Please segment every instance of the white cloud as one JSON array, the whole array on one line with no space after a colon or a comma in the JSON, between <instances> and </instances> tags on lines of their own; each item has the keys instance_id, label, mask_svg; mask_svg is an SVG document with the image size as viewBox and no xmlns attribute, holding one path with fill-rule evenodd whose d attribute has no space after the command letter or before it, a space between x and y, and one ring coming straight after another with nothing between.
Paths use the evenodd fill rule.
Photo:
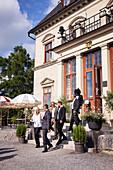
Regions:
<instances>
[{"instance_id":1,"label":"white cloud","mask_svg":"<svg viewBox=\"0 0 113 170\"><path fill-rule=\"evenodd\" d=\"M57 5L59 0L49 0L49 5L47 9L45 10L44 14L47 14L52 11L53 8Z\"/></svg>"},{"instance_id":2,"label":"white cloud","mask_svg":"<svg viewBox=\"0 0 113 170\"><path fill-rule=\"evenodd\" d=\"M16 45L22 45L22 43L26 44L31 43L30 37L29 39L27 33L32 27L33 21L28 20L27 15L27 13L23 13L20 11L20 7L18 1L16 0L0 0L0 55L1 55L9 53L8 51L12 50ZM33 46L30 50L32 51L33 50ZM28 46L31 47L31 44Z\"/></svg>"},{"instance_id":3,"label":"white cloud","mask_svg":"<svg viewBox=\"0 0 113 170\"><path fill-rule=\"evenodd\" d=\"M23 47L27 50L27 53L29 53L31 58L33 59L35 55L35 45L30 43L25 43L24 45L23 43Z\"/></svg>"}]
</instances>

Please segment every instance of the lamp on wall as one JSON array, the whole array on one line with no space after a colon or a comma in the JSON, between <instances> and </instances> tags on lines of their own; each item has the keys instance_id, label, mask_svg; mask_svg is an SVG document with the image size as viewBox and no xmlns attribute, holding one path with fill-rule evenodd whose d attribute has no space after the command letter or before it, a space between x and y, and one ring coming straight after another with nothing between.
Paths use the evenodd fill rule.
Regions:
<instances>
[{"instance_id":1,"label":"lamp on wall","mask_svg":"<svg viewBox=\"0 0 113 170\"><path fill-rule=\"evenodd\" d=\"M89 50L92 46L92 41L88 41L87 43L86 41L86 46Z\"/></svg>"}]
</instances>

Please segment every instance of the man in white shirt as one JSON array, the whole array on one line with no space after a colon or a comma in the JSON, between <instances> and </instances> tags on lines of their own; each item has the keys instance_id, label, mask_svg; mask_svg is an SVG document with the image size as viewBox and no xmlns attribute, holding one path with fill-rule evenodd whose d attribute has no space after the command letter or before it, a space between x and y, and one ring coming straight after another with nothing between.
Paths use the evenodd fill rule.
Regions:
<instances>
[{"instance_id":1,"label":"man in white shirt","mask_svg":"<svg viewBox=\"0 0 113 170\"><path fill-rule=\"evenodd\" d=\"M57 132L56 123L55 119L56 119L58 111L58 109L55 105L55 102L51 102L51 106L52 108L51 113L52 111L52 117L51 122L53 126L54 123L54 136L53 140L55 140L57 136Z\"/></svg>"},{"instance_id":2,"label":"man in white shirt","mask_svg":"<svg viewBox=\"0 0 113 170\"><path fill-rule=\"evenodd\" d=\"M40 146L39 135L40 137L40 131L42 127L42 122L43 116L40 112L40 110L37 106L36 113L36 115L35 113L31 119L34 123L34 133L36 145L36 148L39 148Z\"/></svg>"}]
</instances>

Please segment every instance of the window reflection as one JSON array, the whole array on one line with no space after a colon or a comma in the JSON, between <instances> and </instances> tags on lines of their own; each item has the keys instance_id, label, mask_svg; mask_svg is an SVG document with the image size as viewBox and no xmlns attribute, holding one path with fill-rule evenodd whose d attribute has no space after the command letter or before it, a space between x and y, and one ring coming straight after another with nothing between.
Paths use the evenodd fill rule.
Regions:
<instances>
[{"instance_id":1,"label":"window reflection","mask_svg":"<svg viewBox=\"0 0 113 170\"><path fill-rule=\"evenodd\" d=\"M66 92L65 90L67 100L69 100L73 99L74 91L74 90L76 87L76 58L72 58L74 59L70 59L66 61L65 62L65 67L66 71L65 76L66 80L65 84L66 88Z\"/></svg>"},{"instance_id":2,"label":"window reflection","mask_svg":"<svg viewBox=\"0 0 113 170\"><path fill-rule=\"evenodd\" d=\"M94 57L95 65L101 66L101 51L99 50L95 52L94 53Z\"/></svg>"},{"instance_id":3,"label":"window reflection","mask_svg":"<svg viewBox=\"0 0 113 170\"><path fill-rule=\"evenodd\" d=\"M44 104L48 104L50 107L51 103L51 87L45 87L44 90Z\"/></svg>"},{"instance_id":4,"label":"window reflection","mask_svg":"<svg viewBox=\"0 0 113 170\"><path fill-rule=\"evenodd\" d=\"M86 55L86 69L88 69L92 68L92 53L90 53Z\"/></svg>"},{"instance_id":5,"label":"window reflection","mask_svg":"<svg viewBox=\"0 0 113 170\"><path fill-rule=\"evenodd\" d=\"M96 87L96 95L100 95L101 97L101 68L95 67L95 81L96 85L95 83Z\"/></svg>"},{"instance_id":6,"label":"window reflection","mask_svg":"<svg viewBox=\"0 0 113 170\"><path fill-rule=\"evenodd\" d=\"M92 96L92 72L87 72L86 76L87 82L87 98L91 98Z\"/></svg>"}]
</instances>

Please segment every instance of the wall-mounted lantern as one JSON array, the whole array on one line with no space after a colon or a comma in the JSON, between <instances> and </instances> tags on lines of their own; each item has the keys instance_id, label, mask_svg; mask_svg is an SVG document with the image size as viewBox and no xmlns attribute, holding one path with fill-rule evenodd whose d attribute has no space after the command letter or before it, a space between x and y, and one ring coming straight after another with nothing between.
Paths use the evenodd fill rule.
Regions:
<instances>
[{"instance_id":1,"label":"wall-mounted lantern","mask_svg":"<svg viewBox=\"0 0 113 170\"><path fill-rule=\"evenodd\" d=\"M92 41L88 41L87 43L86 41L86 46L89 50L92 46Z\"/></svg>"}]
</instances>

